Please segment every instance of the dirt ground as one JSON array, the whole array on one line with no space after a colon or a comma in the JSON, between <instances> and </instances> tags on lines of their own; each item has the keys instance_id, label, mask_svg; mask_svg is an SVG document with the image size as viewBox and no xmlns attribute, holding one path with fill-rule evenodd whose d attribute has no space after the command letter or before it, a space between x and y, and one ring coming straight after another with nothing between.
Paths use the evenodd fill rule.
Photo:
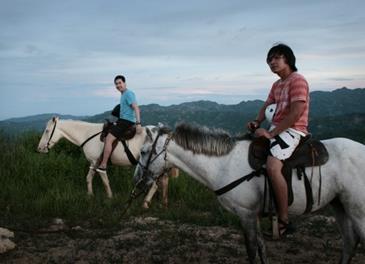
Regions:
<instances>
[{"instance_id":1,"label":"dirt ground","mask_svg":"<svg viewBox=\"0 0 365 264\"><path fill-rule=\"evenodd\" d=\"M69 227L60 220L45 228L33 233L15 230L14 242L17 244L17 248L0 256L0 263L247 263L244 241L241 231L237 229L217 226L201 226L165 221L150 217L134 218L122 222L120 227L114 230L106 229L93 229L82 226ZM297 232L281 241L266 241L270 263L337 263L340 255L341 239L331 217L316 215L296 223ZM353 261L356 264L365 263L365 248L361 244Z\"/></svg>"}]
</instances>

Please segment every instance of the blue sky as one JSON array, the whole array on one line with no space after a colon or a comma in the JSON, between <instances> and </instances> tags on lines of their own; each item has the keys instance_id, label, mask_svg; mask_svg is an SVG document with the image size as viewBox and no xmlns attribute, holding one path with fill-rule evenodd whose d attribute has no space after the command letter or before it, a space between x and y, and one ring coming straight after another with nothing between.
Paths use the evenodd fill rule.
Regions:
<instances>
[{"instance_id":1,"label":"blue sky","mask_svg":"<svg viewBox=\"0 0 365 264\"><path fill-rule=\"evenodd\" d=\"M122 73L127 77L127 86L135 91L140 104L156 103L166 105L189 101L205 99L227 104L234 104L244 100L264 99L272 83L278 78L271 73L265 62L266 53L274 43L283 42L291 46L296 54L299 71L309 80L311 90L331 90L345 86L352 88L365 87L365 1L252 1L236 0L224 1L206 0L164 1L160 0L108 1L26 1L10 0L1 2L0 15L0 119L50 112L79 115L100 113L112 108L118 101L119 95L113 85L114 75Z\"/></svg>"}]
</instances>

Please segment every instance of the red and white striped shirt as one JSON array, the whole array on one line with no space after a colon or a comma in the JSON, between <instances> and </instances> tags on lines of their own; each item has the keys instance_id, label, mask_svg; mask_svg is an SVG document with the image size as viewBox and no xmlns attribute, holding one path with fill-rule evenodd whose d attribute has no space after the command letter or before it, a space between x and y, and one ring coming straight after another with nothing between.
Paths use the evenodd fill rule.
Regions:
<instances>
[{"instance_id":1,"label":"red and white striped shirt","mask_svg":"<svg viewBox=\"0 0 365 264\"><path fill-rule=\"evenodd\" d=\"M268 104L277 104L276 112L273 118L272 124L276 126L288 115L290 111L290 104L297 101L301 101L305 102L305 109L297 121L290 127L306 134L308 133L308 125L309 103L309 89L308 84L304 77L296 72L292 72L284 81L280 79L274 83L270 91L267 101Z\"/></svg>"}]
</instances>

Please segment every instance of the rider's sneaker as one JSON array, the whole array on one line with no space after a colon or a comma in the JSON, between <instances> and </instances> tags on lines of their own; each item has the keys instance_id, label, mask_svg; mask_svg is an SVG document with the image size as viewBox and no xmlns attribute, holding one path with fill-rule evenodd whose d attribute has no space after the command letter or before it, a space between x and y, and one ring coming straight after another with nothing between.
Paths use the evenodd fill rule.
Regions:
<instances>
[{"instance_id":1,"label":"rider's sneaker","mask_svg":"<svg viewBox=\"0 0 365 264\"><path fill-rule=\"evenodd\" d=\"M107 169L105 168L98 167L96 170L97 172L102 173L106 173L107 171Z\"/></svg>"}]
</instances>

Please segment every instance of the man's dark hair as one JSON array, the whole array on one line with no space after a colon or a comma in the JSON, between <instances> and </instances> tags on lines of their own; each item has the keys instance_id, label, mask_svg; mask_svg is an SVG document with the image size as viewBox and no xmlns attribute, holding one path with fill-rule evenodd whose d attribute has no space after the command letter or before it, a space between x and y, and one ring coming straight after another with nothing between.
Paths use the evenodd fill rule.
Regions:
<instances>
[{"instance_id":1,"label":"man's dark hair","mask_svg":"<svg viewBox=\"0 0 365 264\"><path fill-rule=\"evenodd\" d=\"M115 84L118 79L119 79L123 81L125 84L125 80L126 81L124 76L122 75L118 75L114 78L114 82Z\"/></svg>"},{"instance_id":2,"label":"man's dark hair","mask_svg":"<svg viewBox=\"0 0 365 264\"><path fill-rule=\"evenodd\" d=\"M287 63L291 69L294 72L298 70L296 66L295 65L296 59L294 54L291 48L288 46L284 44L280 43L272 47L269 51L267 55L267 62L269 62L272 57L276 55L283 55L285 58Z\"/></svg>"}]
</instances>

